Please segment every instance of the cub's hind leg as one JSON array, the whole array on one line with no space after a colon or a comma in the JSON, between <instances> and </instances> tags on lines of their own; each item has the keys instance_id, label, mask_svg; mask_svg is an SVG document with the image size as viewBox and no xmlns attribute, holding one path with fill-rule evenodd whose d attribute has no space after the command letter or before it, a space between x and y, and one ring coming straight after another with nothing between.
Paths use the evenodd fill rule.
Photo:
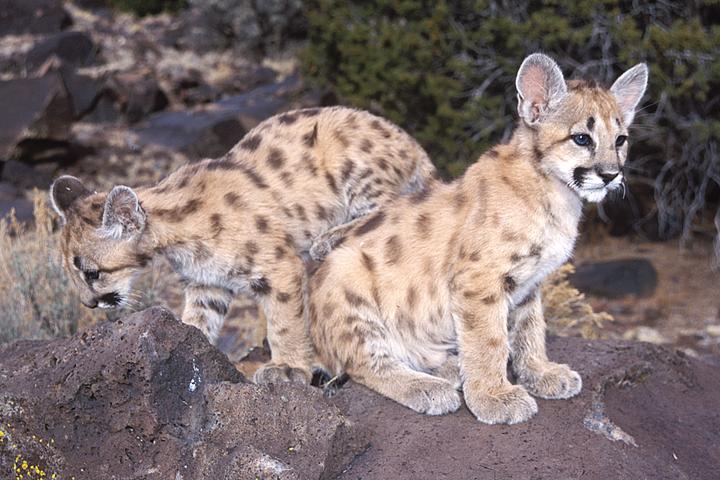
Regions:
<instances>
[{"instance_id":1,"label":"cub's hind leg","mask_svg":"<svg viewBox=\"0 0 720 480\"><path fill-rule=\"evenodd\" d=\"M271 351L271 361L259 369L254 376L255 383L301 382L309 384L311 377L311 367L314 355L313 348L307 331L303 298L306 279L305 268L298 256L288 254L281 262L276 262L261 275L250 278L250 289L264 311L267 322L267 338Z\"/></svg>"},{"instance_id":2,"label":"cub's hind leg","mask_svg":"<svg viewBox=\"0 0 720 480\"><path fill-rule=\"evenodd\" d=\"M545 333L546 327L543 315L540 294L536 291L526 302L516 307L510 314L510 340L512 367L520 383L526 387L531 394L545 399L563 399L572 397L578 394L582 387L581 377L567 365L551 362L547 357L545 345Z\"/></svg>"},{"instance_id":3,"label":"cub's hind leg","mask_svg":"<svg viewBox=\"0 0 720 480\"><path fill-rule=\"evenodd\" d=\"M233 297L232 292L223 288L197 284L191 284L185 290L185 303L182 318L183 323L195 326L203 332L211 343L215 343L218 337Z\"/></svg>"}]
</instances>

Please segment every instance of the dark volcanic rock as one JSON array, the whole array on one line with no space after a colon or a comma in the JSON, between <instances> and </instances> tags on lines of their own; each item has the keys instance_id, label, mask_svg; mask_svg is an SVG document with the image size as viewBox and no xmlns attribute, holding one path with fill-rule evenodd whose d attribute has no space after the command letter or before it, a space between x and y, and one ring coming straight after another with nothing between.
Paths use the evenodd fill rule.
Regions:
<instances>
[{"instance_id":1,"label":"dark volcanic rock","mask_svg":"<svg viewBox=\"0 0 720 480\"><path fill-rule=\"evenodd\" d=\"M608 298L619 298L631 295L642 297L653 295L657 285L657 273L652 263L645 259L624 259L601 262L591 262L582 264L576 267L575 273L569 277L571 284L581 292Z\"/></svg>"},{"instance_id":2,"label":"dark volcanic rock","mask_svg":"<svg viewBox=\"0 0 720 480\"><path fill-rule=\"evenodd\" d=\"M125 479L287 478L300 479L333 478L365 445L361 435L319 391L303 386L258 387L245 382L223 354L210 345L197 329L181 324L170 312L156 307L113 323L104 323L72 338L49 341L22 341L0 348L0 427L4 434L0 446L0 479L13 476L13 466L26 462L43 470L49 479L54 472L62 478Z\"/></svg>"},{"instance_id":3,"label":"dark volcanic rock","mask_svg":"<svg viewBox=\"0 0 720 480\"><path fill-rule=\"evenodd\" d=\"M538 401L539 413L527 423L513 426L480 424L464 406L458 413L438 417L421 416L356 384L343 388L333 399L347 417L371 432L369 448L338 478L371 480L466 479L669 479L716 479L720 456L720 414L716 408L720 393L720 368L650 344L591 341L557 337L549 343L549 355L555 360L568 363L579 371L584 381L582 395L571 400Z\"/></svg>"},{"instance_id":4,"label":"dark volcanic rock","mask_svg":"<svg viewBox=\"0 0 720 480\"><path fill-rule=\"evenodd\" d=\"M69 26L72 22L68 13L63 7L63 2L59 0L0 0L0 37L7 35L51 33L57 32Z\"/></svg>"},{"instance_id":5,"label":"dark volcanic rock","mask_svg":"<svg viewBox=\"0 0 720 480\"><path fill-rule=\"evenodd\" d=\"M264 86L246 93L231 97L209 105L185 111L166 112L155 114L135 129L141 146L148 145L155 145L182 152L193 158L217 157L223 155L243 137L245 133L263 120L277 113L288 105L290 95L298 90L301 84L297 77L291 77L280 83Z\"/></svg>"},{"instance_id":6,"label":"dark volcanic rock","mask_svg":"<svg viewBox=\"0 0 720 480\"><path fill-rule=\"evenodd\" d=\"M55 71L39 78L19 79L0 81L0 105L4 106L0 112L0 160L7 159L20 141L28 138L60 141L68 139L70 125L74 117L74 112L72 102L65 88L61 75Z\"/></svg>"},{"instance_id":7,"label":"dark volcanic rock","mask_svg":"<svg viewBox=\"0 0 720 480\"><path fill-rule=\"evenodd\" d=\"M31 71L41 66L45 61L54 55L64 65L77 67L87 64L93 60L95 48L92 41L88 35L82 32L72 31L66 31L49 36L36 44L27 54L25 63L28 71Z\"/></svg>"}]
</instances>

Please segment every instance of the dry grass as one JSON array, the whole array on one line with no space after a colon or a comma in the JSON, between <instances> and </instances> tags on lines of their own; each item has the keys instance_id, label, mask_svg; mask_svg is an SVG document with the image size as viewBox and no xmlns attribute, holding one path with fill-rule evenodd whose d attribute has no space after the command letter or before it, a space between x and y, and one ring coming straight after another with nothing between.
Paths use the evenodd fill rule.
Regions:
<instances>
[{"instance_id":1,"label":"dry grass","mask_svg":"<svg viewBox=\"0 0 720 480\"><path fill-rule=\"evenodd\" d=\"M52 214L46 205L44 197L35 192L35 224L32 229L18 223L12 212L8 218L0 220L0 313L0 343L22 338L31 339L48 338L72 334L84 325L97 321L103 315L83 307L67 286L69 282L60 262L57 236L52 231Z\"/></svg>"},{"instance_id":2,"label":"dry grass","mask_svg":"<svg viewBox=\"0 0 720 480\"><path fill-rule=\"evenodd\" d=\"M603 338L603 322L614 320L610 314L603 312L595 312L586 300L584 295L572 286L567 279L568 275L574 272L574 267L570 264L566 264L551 275L545 282L542 288L543 301L548 330L552 334L562 336L578 336L589 339Z\"/></svg>"}]
</instances>

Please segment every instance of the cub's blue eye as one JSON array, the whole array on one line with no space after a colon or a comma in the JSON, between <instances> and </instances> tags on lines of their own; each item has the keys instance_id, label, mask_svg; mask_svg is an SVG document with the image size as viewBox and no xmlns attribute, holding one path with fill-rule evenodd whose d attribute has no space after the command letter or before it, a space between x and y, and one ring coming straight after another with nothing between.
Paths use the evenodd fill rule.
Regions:
<instances>
[{"instance_id":1,"label":"cub's blue eye","mask_svg":"<svg viewBox=\"0 0 720 480\"><path fill-rule=\"evenodd\" d=\"M573 137L572 138L575 143L580 146L588 146L592 144L592 140L590 136L586 134L576 134L571 136Z\"/></svg>"},{"instance_id":2,"label":"cub's blue eye","mask_svg":"<svg viewBox=\"0 0 720 480\"><path fill-rule=\"evenodd\" d=\"M621 135L616 138L616 147L620 147L626 142L627 138L627 136L623 135Z\"/></svg>"}]
</instances>

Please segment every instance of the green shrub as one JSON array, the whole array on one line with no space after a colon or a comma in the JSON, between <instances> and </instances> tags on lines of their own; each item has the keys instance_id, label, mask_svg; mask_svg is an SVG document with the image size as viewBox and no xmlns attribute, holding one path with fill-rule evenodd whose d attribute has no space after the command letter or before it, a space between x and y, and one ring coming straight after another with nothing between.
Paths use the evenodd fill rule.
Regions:
<instances>
[{"instance_id":1,"label":"green shrub","mask_svg":"<svg viewBox=\"0 0 720 480\"><path fill-rule=\"evenodd\" d=\"M514 76L524 56L534 51L544 51L554 57L569 76L591 76L609 83L631 65L644 60L651 66L650 83L643 111L636 117L629 177L638 184L654 186L654 206L644 212L657 221L660 237L690 232L697 221L710 222L720 194L720 28L720 3L716 0L641 2L610 0L499 1L439 0L376 0L357 2L334 0L310 0L308 9L309 45L303 55L304 72L319 86L332 89L343 102L378 112L403 126L425 146L440 169L450 176L456 176L488 146L509 137L515 118Z\"/></svg>"}]
</instances>

